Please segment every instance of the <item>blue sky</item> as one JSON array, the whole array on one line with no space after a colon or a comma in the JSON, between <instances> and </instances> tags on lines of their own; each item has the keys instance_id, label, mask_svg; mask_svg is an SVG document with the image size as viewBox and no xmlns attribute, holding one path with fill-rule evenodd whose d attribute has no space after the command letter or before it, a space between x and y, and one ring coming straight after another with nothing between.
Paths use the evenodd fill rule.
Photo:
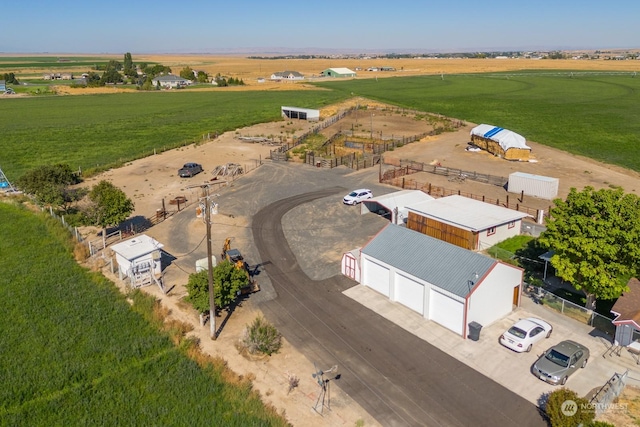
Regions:
<instances>
[{"instance_id":1,"label":"blue sky","mask_svg":"<svg viewBox=\"0 0 640 427\"><path fill-rule=\"evenodd\" d=\"M185 0L181 1L113 0L105 2L60 0L56 1L33 0L26 2L14 2L10 8L5 7L0 28L0 53L223 53L227 52L304 50L377 51L447 52L494 50L640 48L640 0L598 1L587 0L495 1L446 0L434 1L428 0L382 1L375 0L278 2L235 0L216 2Z\"/></svg>"}]
</instances>

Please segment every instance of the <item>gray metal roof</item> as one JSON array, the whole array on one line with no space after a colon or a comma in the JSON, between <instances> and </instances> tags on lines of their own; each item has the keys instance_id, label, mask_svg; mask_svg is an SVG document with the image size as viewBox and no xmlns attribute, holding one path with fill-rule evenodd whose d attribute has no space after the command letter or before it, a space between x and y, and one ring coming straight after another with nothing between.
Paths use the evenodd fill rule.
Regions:
<instances>
[{"instance_id":1,"label":"gray metal roof","mask_svg":"<svg viewBox=\"0 0 640 427\"><path fill-rule=\"evenodd\" d=\"M379 260L396 268L461 297L466 297L473 286L469 281L476 282L486 274L497 261L488 257L394 224L389 224L362 249L362 253Z\"/></svg>"}]
</instances>

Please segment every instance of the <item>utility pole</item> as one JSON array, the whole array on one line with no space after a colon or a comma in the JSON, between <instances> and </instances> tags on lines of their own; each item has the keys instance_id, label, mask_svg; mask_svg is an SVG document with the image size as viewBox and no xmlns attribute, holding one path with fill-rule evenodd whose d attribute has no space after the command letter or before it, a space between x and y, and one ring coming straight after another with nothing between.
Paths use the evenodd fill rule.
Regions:
<instances>
[{"instance_id":1,"label":"utility pole","mask_svg":"<svg viewBox=\"0 0 640 427\"><path fill-rule=\"evenodd\" d=\"M206 238L207 242L207 257L208 279L210 314L210 336L212 340L216 340L215 309L215 301L214 292L213 273L212 250L211 225L211 206L210 197L215 196L219 194L209 195L209 186L213 183L205 183L205 184L190 186L186 188L201 187L205 205ZM214 184L226 184L226 181L218 181Z\"/></svg>"},{"instance_id":2,"label":"utility pole","mask_svg":"<svg viewBox=\"0 0 640 427\"><path fill-rule=\"evenodd\" d=\"M216 340L215 302L214 291L213 274L211 228L211 214L209 194L209 185L202 186L205 202L206 236L207 242L207 255L208 277L209 298L210 312L210 336L212 340Z\"/></svg>"}]
</instances>

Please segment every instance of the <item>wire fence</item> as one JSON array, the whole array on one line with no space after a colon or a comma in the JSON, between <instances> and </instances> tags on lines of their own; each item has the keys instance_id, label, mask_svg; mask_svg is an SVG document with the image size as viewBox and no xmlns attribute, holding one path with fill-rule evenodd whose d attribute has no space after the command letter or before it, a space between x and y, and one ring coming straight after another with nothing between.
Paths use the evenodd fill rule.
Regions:
<instances>
[{"instance_id":1,"label":"wire fence","mask_svg":"<svg viewBox=\"0 0 640 427\"><path fill-rule=\"evenodd\" d=\"M623 391L627 383L629 370L628 370L621 374L615 373L607 382L604 386L600 388L590 400L589 405L595 410L596 416L598 416L609 410L614 409L612 405Z\"/></svg>"},{"instance_id":2,"label":"wire fence","mask_svg":"<svg viewBox=\"0 0 640 427\"><path fill-rule=\"evenodd\" d=\"M612 322L612 318L600 314L558 296L552 292L545 290L540 287L529 285L524 286L524 293L537 303L547 308L555 311L564 315L601 331L612 337L615 335L615 327Z\"/></svg>"}]
</instances>

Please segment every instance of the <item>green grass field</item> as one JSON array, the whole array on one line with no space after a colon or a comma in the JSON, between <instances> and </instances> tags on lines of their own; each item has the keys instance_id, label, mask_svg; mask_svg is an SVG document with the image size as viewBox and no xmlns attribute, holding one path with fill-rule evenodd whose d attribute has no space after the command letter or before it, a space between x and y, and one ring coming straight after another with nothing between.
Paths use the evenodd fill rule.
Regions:
<instances>
[{"instance_id":1,"label":"green grass field","mask_svg":"<svg viewBox=\"0 0 640 427\"><path fill-rule=\"evenodd\" d=\"M21 71L27 69L37 68L44 69L67 69L71 67L77 68L80 67L85 67L88 71L95 68L96 65L106 65L110 60L102 57L61 57L35 56L33 57L0 57L0 73ZM61 62L59 58L65 58Z\"/></svg>"},{"instance_id":2,"label":"green grass field","mask_svg":"<svg viewBox=\"0 0 640 427\"><path fill-rule=\"evenodd\" d=\"M0 376L0 426L156 425L213 426L283 426L287 423L271 409L266 409L248 381L226 382L221 366L209 364L204 367L187 357L182 346L178 347L145 316L144 306L149 304L140 293L134 296L133 309L114 285L102 276L83 269L74 261L67 231L54 220L41 217L13 205L0 202L0 255L3 267L0 277Z\"/></svg>"},{"instance_id":3,"label":"green grass field","mask_svg":"<svg viewBox=\"0 0 640 427\"><path fill-rule=\"evenodd\" d=\"M199 92L187 91L9 99L0 100L0 131L3 149L0 165L12 181L36 165L63 161L73 168L91 169L112 166L159 151L199 141L203 134L228 131L261 122L280 119L280 105L291 105L309 108L320 108L356 95L400 106L444 115L476 123L487 123L507 128L519 133L529 140L640 172L640 121L636 118L640 107L640 77L617 73L575 73L565 72L527 72L495 74L429 76L324 82L315 84L331 91L235 92Z\"/></svg>"},{"instance_id":4,"label":"green grass field","mask_svg":"<svg viewBox=\"0 0 640 427\"><path fill-rule=\"evenodd\" d=\"M318 83L318 86L340 91L346 95L353 94L423 111L441 114L475 123L487 123L513 130L529 140L640 172L640 121L637 116L640 111L640 75L634 78L632 73L622 73L540 72L530 72L409 77L372 80L355 80Z\"/></svg>"},{"instance_id":5,"label":"green grass field","mask_svg":"<svg viewBox=\"0 0 640 427\"><path fill-rule=\"evenodd\" d=\"M3 150L0 156L0 166L11 181L35 166L60 162L68 163L72 168L85 170L113 165L168 149L202 140L202 134L221 133L253 124L280 119L280 106L293 104L300 107L317 108L337 102L345 98L339 91L317 91L249 92L192 92L188 91L127 93L121 94L0 99L0 132Z\"/></svg>"}]
</instances>

